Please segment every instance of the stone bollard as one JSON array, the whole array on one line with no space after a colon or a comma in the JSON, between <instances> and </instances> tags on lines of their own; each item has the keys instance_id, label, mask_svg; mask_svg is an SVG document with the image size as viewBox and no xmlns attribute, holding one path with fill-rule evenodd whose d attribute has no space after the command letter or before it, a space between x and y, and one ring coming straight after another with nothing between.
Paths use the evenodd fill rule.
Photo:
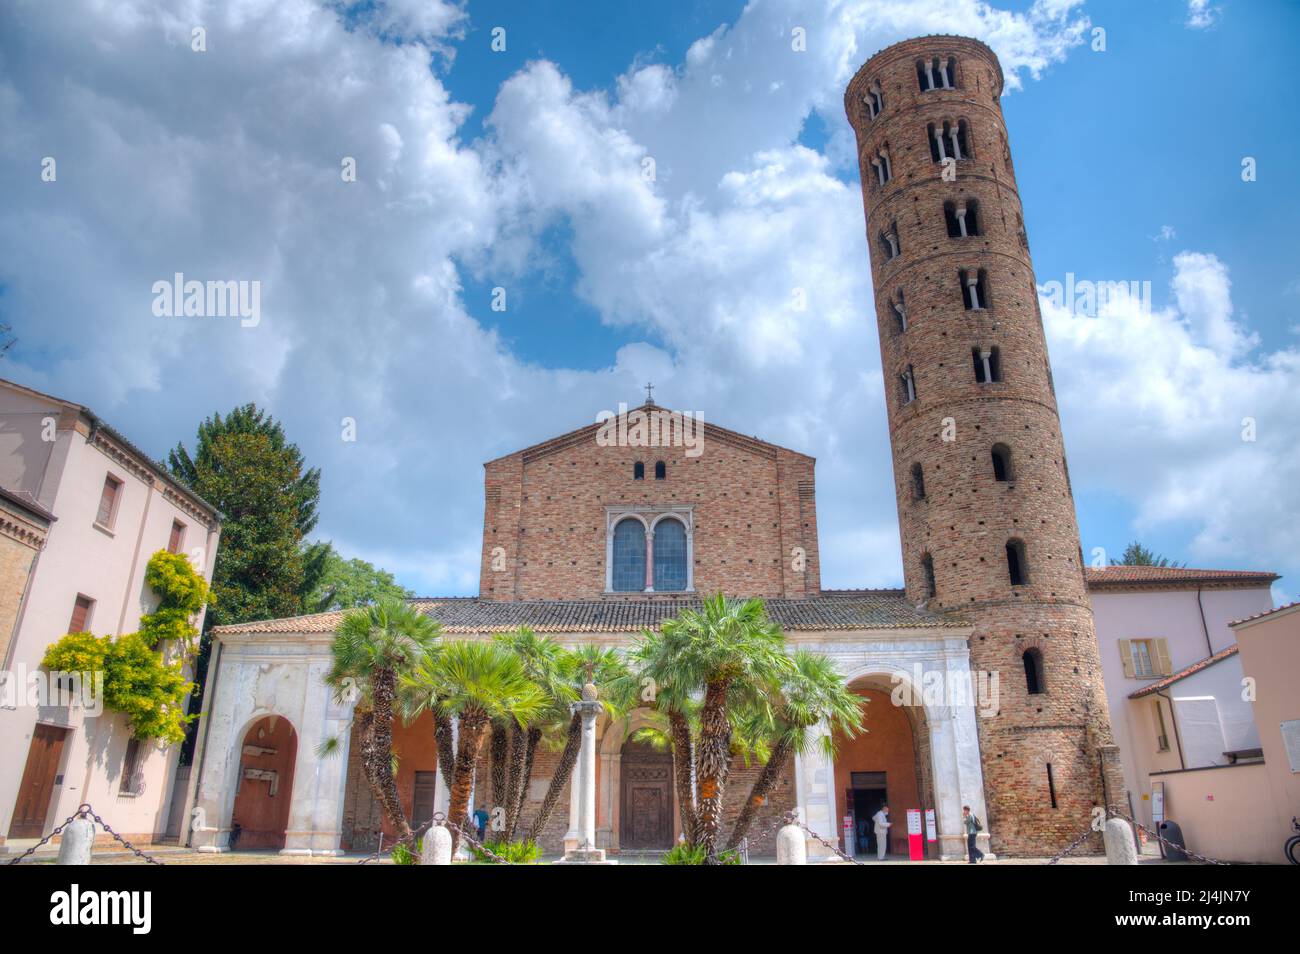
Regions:
<instances>
[{"instance_id":1,"label":"stone bollard","mask_svg":"<svg viewBox=\"0 0 1300 954\"><path fill-rule=\"evenodd\" d=\"M423 837L421 857L421 865L450 865L452 861L452 835L449 829L439 824L430 828Z\"/></svg>"},{"instance_id":2,"label":"stone bollard","mask_svg":"<svg viewBox=\"0 0 1300 954\"><path fill-rule=\"evenodd\" d=\"M1107 864L1112 865L1138 865L1137 850L1130 825L1124 819L1113 817L1106 821L1103 835Z\"/></svg>"},{"instance_id":3,"label":"stone bollard","mask_svg":"<svg viewBox=\"0 0 1300 954\"><path fill-rule=\"evenodd\" d=\"M785 825L778 831L776 842L777 865L807 865L807 849L804 831L798 825Z\"/></svg>"},{"instance_id":4,"label":"stone bollard","mask_svg":"<svg viewBox=\"0 0 1300 954\"><path fill-rule=\"evenodd\" d=\"M95 825L89 818L79 817L72 820L63 830L57 861L58 865L87 865L91 863L92 848L95 836Z\"/></svg>"}]
</instances>

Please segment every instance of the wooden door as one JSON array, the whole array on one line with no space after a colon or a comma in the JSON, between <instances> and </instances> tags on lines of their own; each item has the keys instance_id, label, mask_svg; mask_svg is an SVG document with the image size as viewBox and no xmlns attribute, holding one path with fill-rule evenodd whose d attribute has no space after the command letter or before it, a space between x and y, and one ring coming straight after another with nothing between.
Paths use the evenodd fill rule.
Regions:
<instances>
[{"instance_id":1,"label":"wooden door","mask_svg":"<svg viewBox=\"0 0 1300 954\"><path fill-rule=\"evenodd\" d=\"M411 826L417 828L433 818L436 787L436 773L432 771L415 771L414 780Z\"/></svg>"},{"instance_id":2,"label":"wooden door","mask_svg":"<svg viewBox=\"0 0 1300 954\"><path fill-rule=\"evenodd\" d=\"M670 849L673 839L672 758L670 753L655 751L651 746L630 741L623 749L621 769L620 849Z\"/></svg>"},{"instance_id":3,"label":"wooden door","mask_svg":"<svg viewBox=\"0 0 1300 954\"><path fill-rule=\"evenodd\" d=\"M44 827L59 768L62 750L68 729L39 724L34 729L28 758L19 790L8 838L40 838L44 833Z\"/></svg>"}]
</instances>

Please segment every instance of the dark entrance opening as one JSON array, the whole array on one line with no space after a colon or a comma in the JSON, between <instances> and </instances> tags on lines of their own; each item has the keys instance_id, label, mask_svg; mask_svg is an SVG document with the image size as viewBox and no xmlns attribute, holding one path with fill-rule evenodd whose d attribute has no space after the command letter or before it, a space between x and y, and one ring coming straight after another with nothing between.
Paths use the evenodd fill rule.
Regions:
<instances>
[{"instance_id":1,"label":"dark entrance opening","mask_svg":"<svg viewBox=\"0 0 1300 954\"><path fill-rule=\"evenodd\" d=\"M658 751L648 744L630 740L622 747L619 845L621 850L653 850L673 847L672 756L669 751Z\"/></svg>"},{"instance_id":2,"label":"dark entrance opening","mask_svg":"<svg viewBox=\"0 0 1300 954\"><path fill-rule=\"evenodd\" d=\"M875 833L872 818L888 801L885 787L879 788L854 788L850 792L853 809L855 829L855 848L857 853L866 854L874 854L877 850Z\"/></svg>"}]
</instances>

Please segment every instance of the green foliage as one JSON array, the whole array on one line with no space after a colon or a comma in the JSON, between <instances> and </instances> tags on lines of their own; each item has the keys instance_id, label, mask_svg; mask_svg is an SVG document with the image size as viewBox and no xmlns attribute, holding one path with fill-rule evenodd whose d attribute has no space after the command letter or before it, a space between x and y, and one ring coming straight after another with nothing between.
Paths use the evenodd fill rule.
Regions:
<instances>
[{"instance_id":1,"label":"green foliage","mask_svg":"<svg viewBox=\"0 0 1300 954\"><path fill-rule=\"evenodd\" d=\"M404 842L398 843L391 851L390 856L393 864L398 865L410 866L417 865L422 851L422 839L416 839L414 849Z\"/></svg>"},{"instance_id":2,"label":"green foliage","mask_svg":"<svg viewBox=\"0 0 1300 954\"><path fill-rule=\"evenodd\" d=\"M67 634L58 641L47 648L42 664L47 670L70 673L96 672L103 671L111 642L111 637L97 637L87 632Z\"/></svg>"},{"instance_id":3,"label":"green foliage","mask_svg":"<svg viewBox=\"0 0 1300 954\"><path fill-rule=\"evenodd\" d=\"M353 693L363 709L369 707L371 690L376 673L385 672L399 676L410 671L416 663L435 651L441 632L440 624L403 600L385 598L376 604L347 611L337 628L331 647L333 665L325 680L341 698Z\"/></svg>"},{"instance_id":4,"label":"green foliage","mask_svg":"<svg viewBox=\"0 0 1300 954\"><path fill-rule=\"evenodd\" d=\"M1111 561L1112 565L1149 566L1159 567L1180 568L1186 564L1174 562L1163 556L1156 554L1136 540L1128 545L1120 559Z\"/></svg>"},{"instance_id":5,"label":"green foliage","mask_svg":"<svg viewBox=\"0 0 1300 954\"><path fill-rule=\"evenodd\" d=\"M540 858L542 852L534 840L518 840L516 841L485 841L483 846L500 858L511 864L535 864ZM478 846L470 845L471 852L476 860L483 861L491 861L488 855Z\"/></svg>"},{"instance_id":6,"label":"green foliage","mask_svg":"<svg viewBox=\"0 0 1300 954\"><path fill-rule=\"evenodd\" d=\"M151 557L146 569L145 581L160 598L159 606L154 612L141 617L139 633L146 644L156 648L166 640L176 639L192 653L197 632L190 619L202 610L208 599L208 586L185 555L160 550Z\"/></svg>"},{"instance_id":7,"label":"green foliage","mask_svg":"<svg viewBox=\"0 0 1300 954\"><path fill-rule=\"evenodd\" d=\"M666 865L705 865L707 858L707 852L704 846L695 846L684 843L679 843L662 856L660 863ZM718 863L724 865L738 865L742 863L739 854L734 851L723 851L718 854Z\"/></svg>"},{"instance_id":8,"label":"green foliage","mask_svg":"<svg viewBox=\"0 0 1300 954\"><path fill-rule=\"evenodd\" d=\"M436 706L444 715L463 718L512 719L522 726L537 718L548 702L544 691L529 678L522 659L500 642L457 641L443 643L419 661L411 672L399 678L407 702L406 715L414 718L425 708Z\"/></svg>"},{"instance_id":9,"label":"green foliage","mask_svg":"<svg viewBox=\"0 0 1300 954\"><path fill-rule=\"evenodd\" d=\"M317 584L307 597L305 609L308 613L359 607L372 604L384 598L410 599L415 594L397 584L392 574L358 558L345 559L328 543L320 544L322 566Z\"/></svg>"},{"instance_id":10,"label":"green foliage","mask_svg":"<svg viewBox=\"0 0 1300 954\"><path fill-rule=\"evenodd\" d=\"M95 637L87 632L67 635L47 649L42 664L51 671L74 672L103 671L104 707L127 715L133 737L143 740L156 739L168 745L183 741L186 725L194 718L185 714L185 698L195 687L183 675L181 662L166 663L139 634L126 634L114 640L110 637Z\"/></svg>"},{"instance_id":11,"label":"green foliage","mask_svg":"<svg viewBox=\"0 0 1300 954\"><path fill-rule=\"evenodd\" d=\"M302 453L286 437L281 425L251 403L236 409L225 417L215 414L199 426L195 451L192 456L182 443L169 454L169 471L224 513L225 519L213 577L215 604L208 617L212 626L293 615L303 611L304 598L317 582L308 577L308 562L321 559L318 551L305 552L301 542L316 525L320 474L318 469L306 469Z\"/></svg>"}]
</instances>

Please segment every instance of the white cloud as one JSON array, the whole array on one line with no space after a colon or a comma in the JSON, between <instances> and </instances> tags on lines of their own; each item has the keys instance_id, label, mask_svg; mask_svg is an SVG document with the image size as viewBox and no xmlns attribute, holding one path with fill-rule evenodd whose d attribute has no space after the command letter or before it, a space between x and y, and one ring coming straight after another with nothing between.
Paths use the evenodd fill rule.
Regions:
<instances>
[{"instance_id":1,"label":"white cloud","mask_svg":"<svg viewBox=\"0 0 1300 954\"><path fill-rule=\"evenodd\" d=\"M502 82L479 144L461 141L468 105L454 102L430 62L445 63L466 23L457 4L252 1L162 8L140 0L109 6L86 1L73 14L34 2L0 7L0 177L7 189L0 229L0 283L22 343L8 374L91 405L152 451L192 432L202 416L249 399L266 404L324 473L321 531L350 553L384 564L425 593L474 592L482 511L481 462L592 420L654 379L659 400L817 456L825 585L875 585L900 578L894 497L860 196L835 175L854 154L840 105L846 79L873 52L908 35L941 32L980 35L1000 54L1012 90L1042 73L1080 42L1088 23L1073 1L1039 0L1024 13L1001 12L978 0L799 3L755 0L740 17L693 44L683 64L633 64L606 89L576 90L561 65L538 60ZM1178 257L1177 311L1126 323L1124 351L1099 330L1096 362L1114 375L1080 382L1059 370L1067 416L1076 473L1114 448L1072 419L1085 407L1106 425L1163 428L1172 464L1139 457L1158 480L1126 487L1149 520L1171 520L1197 506L1194 473L1224 482L1203 425L1174 415L1182 388L1213 376L1215 388L1194 393L1198 416L1214 410L1217 428L1250 412L1232 403L1253 394L1261 423L1259 444L1230 451L1265 475L1287 424L1271 417L1293 366L1286 353L1250 364L1252 341L1232 313L1226 271L1213 255ZM488 303L466 299L464 274L508 286L545 268L553 251L540 236L557 223L568 227L581 297L611 323L645 329L650 341L625 345L601 372L522 363L478 321ZM262 280L262 323L255 329L152 318L150 285L180 269L190 277ZM1281 523L1216 486L1197 546L1231 550L1242 534ZM1079 363L1090 325L1052 321L1057 366ZM833 130L825 155L794 144L813 111ZM41 155L59 157L58 184L40 183L34 170ZM190 23L207 25L209 52L189 52ZM1147 375L1133 356L1153 352L1172 367ZM357 443L340 441L342 417L357 419ZM793 26L807 30L807 53L789 50ZM341 181L342 157L357 159L358 182Z\"/></svg>"},{"instance_id":2,"label":"white cloud","mask_svg":"<svg viewBox=\"0 0 1300 954\"><path fill-rule=\"evenodd\" d=\"M1213 254L1183 251L1174 258L1173 299L1167 308L1147 311L1130 301L1088 318L1041 298L1075 485L1115 492L1137 506L1137 530L1181 524L1194 528L1187 556L1192 562L1269 569L1295 567L1294 535L1289 515L1300 511L1300 424L1294 412L1296 394L1300 392L1300 350L1288 349L1254 355L1254 337L1234 318L1228 270ZM1255 440L1242 440L1250 419L1254 422Z\"/></svg>"},{"instance_id":3,"label":"white cloud","mask_svg":"<svg viewBox=\"0 0 1300 954\"><path fill-rule=\"evenodd\" d=\"M1211 6L1209 0L1187 0L1187 16L1184 24L1191 29L1207 29L1217 21L1220 11L1218 7Z\"/></svg>"}]
</instances>

